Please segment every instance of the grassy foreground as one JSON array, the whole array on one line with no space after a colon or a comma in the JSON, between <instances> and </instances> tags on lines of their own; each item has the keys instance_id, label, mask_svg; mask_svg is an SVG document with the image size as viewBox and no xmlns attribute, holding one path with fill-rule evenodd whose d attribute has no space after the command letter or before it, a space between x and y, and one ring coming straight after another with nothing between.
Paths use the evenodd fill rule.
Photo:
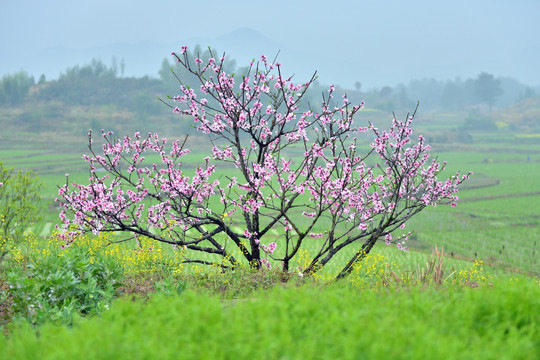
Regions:
<instances>
[{"instance_id":1,"label":"grassy foreground","mask_svg":"<svg viewBox=\"0 0 540 360\"><path fill-rule=\"evenodd\" d=\"M188 290L173 296L154 295L148 302L124 300L118 300L100 317L81 319L71 328L50 323L36 330L23 322L8 338L0 337L0 357L4 359L45 359L78 358L82 355L86 359L255 359L540 359L540 287L537 280L523 278L478 288L458 287L416 287L393 290L383 289L360 290L343 282L328 286L305 285L291 288L275 287L271 290L256 292L252 297L238 301L221 299L217 296Z\"/></svg>"}]
</instances>

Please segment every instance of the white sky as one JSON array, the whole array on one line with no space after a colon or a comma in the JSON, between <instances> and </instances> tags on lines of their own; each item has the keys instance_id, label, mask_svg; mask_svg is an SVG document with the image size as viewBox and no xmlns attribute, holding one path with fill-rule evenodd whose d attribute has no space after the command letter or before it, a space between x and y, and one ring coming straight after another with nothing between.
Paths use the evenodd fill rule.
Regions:
<instances>
[{"instance_id":1,"label":"white sky","mask_svg":"<svg viewBox=\"0 0 540 360\"><path fill-rule=\"evenodd\" d=\"M49 77L54 77L68 66L74 66L60 49L90 56L99 47L115 44L138 44L144 41L159 44L180 44L192 38L214 39L243 27L252 28L282 48L282 62L287 66L285 59L294 59L292 72L319 70L321 80L351 86L358 79L367 87L393 85L413 79L432 77L440 80L473 77L484 71L499 76L513 77L528 85L540 85L540 0L503 1L499 0L459 0L440 2L430 0L344 1L247 0L165 1L109 0L77 1L57 0L41 1L19 0L0 0L0 75L24 69L38 77L43 71ZM154 54L156 61L148 64L147 74L157 76L159 60L168 56L168 52ZM125 68L140 76L141 70L127 58ZM104 63L110 63L110 58L103 58Z\"/></svg>"}]
</instances>

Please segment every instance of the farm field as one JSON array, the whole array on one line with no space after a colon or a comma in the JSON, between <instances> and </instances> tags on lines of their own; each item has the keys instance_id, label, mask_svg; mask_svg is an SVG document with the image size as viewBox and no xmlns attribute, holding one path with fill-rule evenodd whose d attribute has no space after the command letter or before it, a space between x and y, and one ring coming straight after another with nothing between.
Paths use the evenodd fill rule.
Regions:
<instances>
[{"instance_id":1,"label":"farm field","mask_svg":"<svg viewBox=\"0 0 540 360\"><path fill-rule=\"evenodd\" d=\"M444 173L448 176L458 171L465 173L472 170L475 174L463 187L459 194L460 202L456 208L442 206L427 209L408 222L406 230L414 232L408 244L412 252L419 251L429 255L434 247L442 248L449 257L471 261L478 257L488 264L508 269L539 275L540 219L540 184L537 180L540 176L540 142L532 142L526 146L516 141L516 133L473 133L479 143L463 146L455 146L450 152L448 146L434 146L433 155L449 163ZM48 149L38 144L33 148L7 149L0 145L0 158L5 165L19 169L30 169L36 172L44 184L42 210L42 220L27 230L41 237L50 236L58 219L58 209L54 203L58 186L65 182L65 174L69 172L69 180L83 184L89 177L81 156L88 139L80 135L80 145L73 151L58 151L53 147ZM208 155L201 138L191 139L193 152L185 158L183 166L191 170L203 162L203 158ZM420 121L417 132L428 131ZM225 168L220 171L228 174L231 170ZM407 258L406 254L398 257L403 261ZM343 254L341 261L345 261L347 254ZM386 251L382 245L377 251ZM416 267L417 263L413 261L411 266ZM431 123L428 128L438 125ZM219 168L216 177L221 175Z\"/></svg>"}]
</instances>

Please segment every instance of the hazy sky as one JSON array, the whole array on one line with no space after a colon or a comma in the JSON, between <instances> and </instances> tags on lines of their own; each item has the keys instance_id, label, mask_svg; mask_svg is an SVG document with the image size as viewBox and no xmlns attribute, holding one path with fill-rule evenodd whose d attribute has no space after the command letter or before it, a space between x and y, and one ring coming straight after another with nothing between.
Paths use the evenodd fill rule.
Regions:
<instances>
[{"instance_id":1,"label":"hazy sky","mask_svg":"<svg viewBox=\"0 0 540 360\"><path fill-rule=\"evenodd\" d=\"M437 2L432 0L404 1L327 1L263 0L149 1L125 0L61 1L0 0L0 75L24 69L38 77L43 72L49 77L56 77L60 71L81 61L88 63L92 57L101 57L105 63L110 63L110 49L118 48L118 58L126 57L126 75L141 75L141 62L148 62L146 73L156 77L161 59L190 39L213 40L241 28L252 28L281 49L280 58L289 71L302 76L317 69L322 81L352 87L355 81L361 81L365 89L430 77L442 80L473 77L484 71L499 76L513 77L528 85L540 85L540 0L478 0ZM140 49L141 57L137 62L122 52L123 44ZM179 44L175 49L168 49L167 44ZM261 49L269 54L275 49Z\"/></svg>"}]
</instances>

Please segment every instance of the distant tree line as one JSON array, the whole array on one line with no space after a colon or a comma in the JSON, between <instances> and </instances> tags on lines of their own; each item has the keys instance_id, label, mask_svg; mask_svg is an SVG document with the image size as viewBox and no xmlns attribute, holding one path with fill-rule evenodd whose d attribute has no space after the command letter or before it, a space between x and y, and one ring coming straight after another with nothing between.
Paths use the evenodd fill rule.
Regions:
<instances>
[{"instance_id":1,"label":"distant tree line","mask_svg":"<svg viewBox=\"0 0 540 360\"><path fill-rule=\"evenodd\" d=\"M422 109L439 109L452 111L481 105L489 107L506 107L524 99L536 96L535 90L512 78L504 77L496 78L491 74L482 72L475 78L449 80L445 81L432 79L412 80L407 84L399 84L394 88L387 86L367 92L365 95L371 98L372 102L378 103L380 108L388 109L409 108L417 101L421 101Z\"/></svg>"},{"instance_id":2,"label":"distant tree line","mask_svg":"<svg viewBox=\"0 0 540 360\"><path fill-rule=\"evenodd\" d=\"M58 80L49 82L39 90L39 94L35 97L39 100L58 100L66 104L75 105L100 105L113 104L121 108L131 109L139 113L153 113L159 105L155 97L148 94L156 95L160 93L163 87L161 81L147 77L137 78L130 78L118 77L117 69L114 63L109 67L95 59L88 65L69 68L59 76Z\"/></svg>"},{"instance_id":3,"label":"distant tree line","mask_svg":"<svg viewBox=\"0 0 540 360\"><path fill-rule=\"evenodd\" d=\"M34 101L54 101L71 105L105 105L110 104L142 114L156 114L162 109L155 96L175 95L178 91L178 78L190 87L201 86L186 74L186 70L165 58L158 72L160 78L127 78L119 75L119 67L115 58L110 66L105 65L102 61L94 59L90 64L68 68L57 80L47 81L43 74L36 83L33 76L22 70L14 74L3 76L0 82L0 105L15 106ZM419 100L423 109L457 110L482 105L489 107L506 107L518 101L535 96L535 90L511 78L497 78L487 73L481 73L475 78L442 81L433 79L413 80L406 85L400 84L394 87L387 86L363 92L361 81L356 81L353 89L338 88L336 92L347 93L351 101L364 100L372 107L388 111L412 108ZM190 61L200 58L204 63L211 55L219 61L222 55L216 50L197 46L189 54ZM306 103L316 106L326 86L315 82L306 97ZM236 62L228 60L225 72L233 74L239 80L249 67L237 67ZM120 65L120 71L123 76L124 65L123 60Z\"/></svg>"}]
</instances>

